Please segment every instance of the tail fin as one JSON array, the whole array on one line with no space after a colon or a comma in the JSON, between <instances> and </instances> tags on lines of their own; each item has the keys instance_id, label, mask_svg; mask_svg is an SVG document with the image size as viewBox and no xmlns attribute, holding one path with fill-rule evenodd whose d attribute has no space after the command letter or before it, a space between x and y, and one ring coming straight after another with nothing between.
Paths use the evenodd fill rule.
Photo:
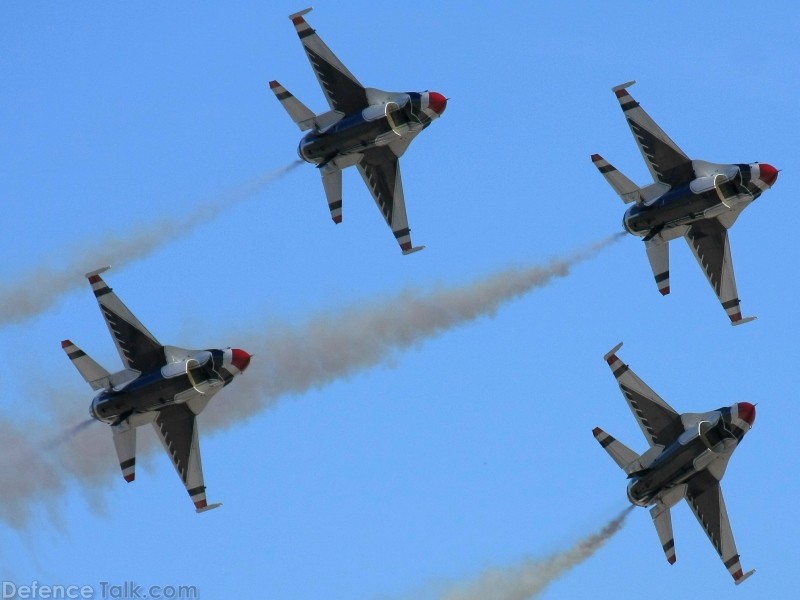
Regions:
<instances>
[{"instance_id":1,"label":"tail fin","mask_svg":"<svg viewBox=\"0 0 800 600\"><path fill-rule=\"evenodd\" d=\"M593 429L593 435L620 468L624 470L628 475L641 468L638 454L598 427Z\"/></svg>"},{"instance_id":2,"label":"tail fin","mask_svg":"<svg viewBox=\"0 0 800 600\"><path fill-rule=\"evenodd\" d=\"M624 203L637 202L641 201L641 188L634 183L599 154L593 154L591 158L595 165L606 180L621 198Z\"/></svg>"},{"instance_id":3,"label":"tail fin","mask_svg":"<svg viewBox=\"0 0 800 600\"><path fill-rule=\"evenodd\" d=\"M93 390L108 389L111 385L111 374L72 342L69 340L63 340L61 344L65 352L85 380L89 383Z\"/></svg>"}]
</instances>

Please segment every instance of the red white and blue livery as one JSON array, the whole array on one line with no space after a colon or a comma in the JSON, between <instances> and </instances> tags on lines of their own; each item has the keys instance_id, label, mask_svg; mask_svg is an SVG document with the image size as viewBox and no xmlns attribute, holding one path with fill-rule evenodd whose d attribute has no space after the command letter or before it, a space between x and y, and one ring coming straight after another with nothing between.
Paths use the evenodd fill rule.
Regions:
<instances>
[{"instance_id":1,"label":"red white and blue livery","mask_svg":"<svg viewBox=\"0 0 800 600\"><path fill-rule=\"evenodd\" d=\"M134 481L136 461L136 427L151 423L185 486L197 512L203 512L221 505L207 503L196 418L205 408L212 397L248 367L251 355L238 348L193 350L161 344L128 309L100 276L106 268L86 274L125 368L113 374L101 366L70 340L63 340L62 348L92 389L99 390L90 407L91 417L111 426L114 444L124 479L128 482Z\"/></svg>"},{"instance_id":2,"label":"red white and blue livery","mask_svg":"<svg viewBox=\"0 0 800 600\"><path fill-rule=\"evenodd\" d=\"M424 248L412 244L399 165L399 160L415 137L443 113L448 99L436 92L389 92L363 86L308 24L304 17L312 8L289 15L331 109L316 115L277 81L270 81L270 88L301 131L310 130L301 140L298 150L301 159L317 166L320 172L332 220L337 224L342 221L342 169L356 165L404 255Z\"/></svg>"},{"instance_id":3,"label":"red white and blue livery","mask_svg":"<svg viewBox=\"0 0 800 600\"><path fill-rule=\"evenodd\" d=\"M627 488L628 499L635 506L648 507L667 560L671 564L677 562L670 509L685 499L737 586L752 575L755 571L743 572L720 484L732 454L754 423L756 413L755 406L747 401L703 413L678 413L617 357L620 344L604 356L617 381L623 395L649 444L648 450L640 455L598 427L593 430L594 437L625 473L629 481Z\"/></svg>"},{"instance_id":4,"label":"red white and blue livery","mask_svg":"<svg viewBox=\"0 0 800 600\"><path fill-rule=\"evenodd\" d=\"M623 224L628 233L644 238L647 255L659 290L663 296L670 292L669 262L669 241L681 237L685 238L727 314L733 326L752 321L755 317L743 318L735 280L728 235L728 231L745 208L775 183L779 171L767 163L720 164L690 159L631 96L627 88L635 82L612 87L654 181L645 187L638 186L597 153L592 156L592 161L624 202L633 204L625 213Z\"/></svg>"}]
</instances>

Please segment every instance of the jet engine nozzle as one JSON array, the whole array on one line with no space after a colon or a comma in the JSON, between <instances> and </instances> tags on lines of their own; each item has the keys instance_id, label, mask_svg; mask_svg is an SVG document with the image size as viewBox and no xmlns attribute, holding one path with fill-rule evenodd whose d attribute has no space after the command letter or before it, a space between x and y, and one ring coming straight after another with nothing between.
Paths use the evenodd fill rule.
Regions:
<instances>
[{"instance_id":1,"label":"jet engine nozzle","mask_svg":"<svg viewBox=\"0 0 800 600\"><path fill-rule=\"evenodd\" d=\"M437 92L429 92L429 108L439 115L441 115L445 111L447 104L447 99L441 94Z\"/></svg>"},{"instance_id":2,"label":"jet engine nozzle","mask_svg":"<svg viewBox=\"0 0 800 600\"><path fill-rule=\"evenodd\" d=\"M247 368L249 364L251 359L251 355L247 352L241 349L235 348L231 350L232 357L231 362L233 366L242 372Z\"/></svg>"},{"instance_id":3,"label":"jet engine nozzle","mask_svg":"<svg viewBox=\"0 0 800 600\"><path fill-rule=\"evenodd\" d=\"M740 402L737 404L738 416L739 418L745 421L752 427L754 421L756 416L756 410L754 405L750 403L746 402Z\"/></svg>"},{"instance_id":4,"label":"jet engine nozzle","mask_svg":"<svg viewBox=\"0 0 800 600\"><path fill-rule=\"evenodd\" d=\"M778 175L778 170L770 164L764 163L759 163L759 179L764 182L767 186L771 187L777 179Z\"/></svg>"}]
</instances>

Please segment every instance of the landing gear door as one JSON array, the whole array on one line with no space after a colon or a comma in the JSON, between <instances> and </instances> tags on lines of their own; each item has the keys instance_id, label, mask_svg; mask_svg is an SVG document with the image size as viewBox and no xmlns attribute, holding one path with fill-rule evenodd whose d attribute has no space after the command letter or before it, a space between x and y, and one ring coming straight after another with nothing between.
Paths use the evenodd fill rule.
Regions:
<instances>
[{"instance_id":1,"label":"landing gear door","mask_svg":"<svg viewBox=\"0 0 800 600\"><path fill-rule=\"evenodd\" d=\"M700 421L698 428L699 437L707 448L713 452L718 453L723 451L723 445L719 444L722 442L722 438L716 428L719 418L712 421Z\"/></svg>"},{"instance_id":2,"label":"landing gear door","mask_svg":"<svg viewBox=\"0 0 800 600\"><path fill-rule=\"evenodd\" d=\"M726 173L715 173L713 182L715 191L721 203L728 208L732 208L740 193L734 180L740 179L740 175L738 167L734 167L735 171Z\"/></svg>"},{"instance_id":3,"label":"landing gear door","mask_svg":"<svg viewBox=\"0 0 800 600\"><path fill-rule=\"evenodd\" d=\"M386 119L393 132L399 137L408 132L408 124L403 122L401 118L400 106L395 101L389 101L384 106Z\"/></svg>"}]
</instances>

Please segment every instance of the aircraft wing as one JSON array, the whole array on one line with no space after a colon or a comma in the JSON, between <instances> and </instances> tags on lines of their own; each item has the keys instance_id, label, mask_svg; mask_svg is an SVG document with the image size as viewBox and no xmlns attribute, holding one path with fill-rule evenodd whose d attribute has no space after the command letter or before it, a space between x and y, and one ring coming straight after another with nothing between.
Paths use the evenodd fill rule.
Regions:
<instances>
[{"instance_id":1,"label":"aircraft wing","mask_svg":"<svg viewBox=\"0 0 800 600\"><path fill-rule=\"evenodd\" d=\"M689 183L694 177L694 173L691 160L659 126L629 93L626 88L636 82L629 82L612 88L615 93L642 154L654 179L674 187Z\"/></svg>"},{"instance_id":2,"label":"aircraft wing","mask_svg":"<svg viewBox=\"0 0 800 600\"><path fill-rule=\"evenodd\" d=\"M195 413L185 404L174 404L161 409L153 422L153 426L195 505L197 512L203 512L220 506L220 504L208 505L206 497Z\"/></svg>"},{"instance_id":3,"label":"aircraft wing","mask_svg":"<svg viewBox=\"0 0 800 600\"><path fill-rule=\"evenodd\" d=\"M404 254L420 250L424 246L412 247L398 158L387 146L380 146L369 149L364 153L357 166L378 207L401 247Z\"/></svg>"},{"instance_id":4,"label":"aircraft wing","mask_svg":"<svg viewBox=\"0 0 800 600\"><path fill-rule=\"evenodd\" d=\"M163 347L135 316L131 312L99 275L109 268L107 267L86 274L121 358L128 368L140 372L148 372L158 369L166 363Z\"/></svg>"},{"instance_id":5,"label":"aircraft wing","mask_svg":"<svg viewBox=\"0 0 800 600\"><path fill-rule=\"evenodd\" d=\"M754 570L743 573L739 555L737 551L719 481L706 471L703 471L689 480L686 498L699 523L704 530L737 585L752 575Z\"/></svg>"},{"instance_id":6,"label":"aircraft wing","mask_svg":"<svg viewBox=\"0 0 800 600\"><path fill-rule=\"evenodd\" d=\"M685 238L731 321L732 325L739 325L751 321L754 317L743 318L738 297L727 230L718 219L714 218L698 222L690 226L685 234Z\"/></svg>"},{"instance_id":7,"label":"aircraft wing","mask_svg":"<svg viewBox=\"0 0 800 600\"><path fill-rule=\"evenodd\" d=\"M603 357L609 365L630 408L650 446L661 445L665 447L676 440L684 431L680 415L629 368L627 364L623 363L615 354L623 344L620 344Z\"/></svg>"},{"instance_id":8,"label":"aircraft wing","mask_svg":"<svg viewBox=\"0 0 800 600\"><path fill-rule=\"evenodd\" d=\"M305 20L302 16L312 10L308 8L290 16L299 37L331 109L348 114L359 112L369 105L365 89L356 78L336 56Z\"/></svg>"}]
</instances>

